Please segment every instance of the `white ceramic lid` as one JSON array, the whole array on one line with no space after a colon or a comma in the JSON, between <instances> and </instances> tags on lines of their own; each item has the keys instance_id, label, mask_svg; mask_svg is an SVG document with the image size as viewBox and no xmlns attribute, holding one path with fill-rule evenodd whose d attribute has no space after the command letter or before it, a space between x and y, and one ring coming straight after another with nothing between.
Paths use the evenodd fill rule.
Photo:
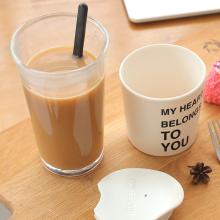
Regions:
<instances>
[{"instance_id":1,"label":"white ceramic lid","mask_svg":"<svg viewBox=\"0 0 220 220\"><path fill-rule=\"evenodd\" d=\"M164 220L168 220L172 213L172 210L182 203L184 196L184 192L182 187L178 181L171 176L163 172L148 169L138 168L129 168L116 171L106 176L97 184L101 195L100 201L94 210L96 220L157 220L155 219Z\"/></svg>"}]
</instances>

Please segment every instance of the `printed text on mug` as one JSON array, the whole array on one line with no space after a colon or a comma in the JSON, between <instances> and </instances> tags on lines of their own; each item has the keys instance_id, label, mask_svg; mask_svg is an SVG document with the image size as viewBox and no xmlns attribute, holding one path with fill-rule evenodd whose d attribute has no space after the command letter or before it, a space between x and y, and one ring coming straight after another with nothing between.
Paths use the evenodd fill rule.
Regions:
<instances>
[{"instance_id":1,"label":"printed text on mug","mask_svg":"<svg viewBox=\"0 0 220 220\"><path fill-rule=\"evenodd\" d=\"M201 109L201 102L203 93L203 89L201 92L196 98L189 102L183 105L179 106L179 108L161 109L161 115L163 116L170 115L174 115L178 110L180 114L181 113L186 111L190 109L195 105L197 105L197 107L192 111L191 112L180 119L176 119L165 121L167 120L161 121L161 128L170 128L179 126L188 122L194 118L197 115ZM161 144L163 148L166 153L169 148L172 150L176 150L180 148L180 147L184 147L188 144L189 140L189 134L184 137L177 140L174 140L181 136L181 130L179 129L173 129L175 130L170 131L172 130L161 131L161 135L163 135L163 139L166 143L161 143ZM169 142L166 142L169 139L173 140Z\"/></svg>"}]
</instances>

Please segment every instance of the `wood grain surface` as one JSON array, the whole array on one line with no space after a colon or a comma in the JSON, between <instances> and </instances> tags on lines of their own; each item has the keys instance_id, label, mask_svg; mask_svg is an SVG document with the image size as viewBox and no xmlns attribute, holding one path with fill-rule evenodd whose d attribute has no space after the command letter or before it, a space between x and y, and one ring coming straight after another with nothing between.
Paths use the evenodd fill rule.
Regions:
<instances>
[{"instance_id":1,"label":"wood grain surface","mask_svg":"<svg viewBox=\"0 0 220 220\"><path fill-rule=\"evenodd\" d=\"M45 170L41 164L32 130L30 119L24 121L1 133L0 139L1 143L0 155L4 155L0 162L1 182L0 188L1 200L13 211L13 217L10 219L93 219L93 210L99 200L100 195L96 184L106 175L116 170L131 167L135 167L148 168L162 171L171 175L179 181L184 188L185 196L183 203L176 209L170 219L172 220L191 219L216 219L220 216L219 197L220 189L219 182L220 180L219 163L215 154L207 128L207 122L220 117L219 106L203 102L201 113L197 139L189 149L182 153L175 156L167 157L156 157L147 155L139 151L133 147L127 138L118 73L114 73L106 78L105 111L105 148L103 160L97 169L87 175L75 178L65 178L57 176ZM209 52L205 49L203 49L204 43L211 39L220 39L220 35L218 31L214 32L209 31L214 29L213 25L206 29L182 40L176 43L192 50L202 57L207 67L210 68L212 63L220 56L219 51L213 51ZM196 185L192 184L192 176L189 175L189 170L188 165L193 165L202 160L206 165L210 165L214 171L210 174L211 180L208 185L202 184Z\"/></svg>"},{"instance_id":2,"label":"wood grain surface","mask_svg":"<svg viewBox=\"0 0 220 220\"><path fill-rule=\"evenodd\" d=\"M159 170L168 173L178 180L183 187L185 194L184 202L173 212L170 220L201 220L220 219L220 165L215 153L208 130L207 122L220 118L220 106L203 102L200 118L198 133L196 140L189 149L178 155L169 157L155 157L144 154L132 146L127 137L118 73L119 66L123 59L132 51L142 46L157 43L174 43L183 46L197 53L205 62L208 72L213 62L220 58L220 49L213 40L220 41L220 18L219 14L157 22L136 25L128 21L123 2L119 0L111 0L107 1L95 0L88 1L90 15L101 21L108 30L111 41L107 57L106 74L105 109L105 130L104 157L102 162L92 173L76 178L66 178L57 176L45 170L41 163L34 137L16 65L10 55L8 47L11 35L17 27L33 16L53 11L75 11L80 1L24 0L18 1L6 0L0 2L0 39L3 44L0 50L0 132L0 199L12 212L11 220L42 219L61 219L94 220L94 209L98 202L100 197L97 184L103 177L114 171L125 168L136 167ZM210 175L211 181L207 184L194 185L187 165L193 165L202 160L207 165L211 166L213 171ZM208 49L203 47L208 44Z\"/></svg>"},{"instance_id":3,"label":"wood grain surface","mask_svg":"<svg viewBox=\"0 0 220 220\"><path fill-rule=\"evenodd\" d=\"M107 55L106 70L106 74L110 75L117 72L122 61L129 53L138 48L146 45L158 43L173 43L187 36L192 33L197 31L212 23L220 23L220 14L209 15L178 19L139 24L135 24L129 21L123 2L123 0L86 0L89 8L88 14L101 22L106 28L110 37L110 46ZM15 63L11 56L9 49L10 40L15 30L25 22L33 17L52 12L63 11L77 12L78 4L82 2L78 0L0 0L0 41L1 45L0 50L0 98L1 102L0 109L0 132L28 118L29 116L17 68Z\"/></svg>"}]
</instances>

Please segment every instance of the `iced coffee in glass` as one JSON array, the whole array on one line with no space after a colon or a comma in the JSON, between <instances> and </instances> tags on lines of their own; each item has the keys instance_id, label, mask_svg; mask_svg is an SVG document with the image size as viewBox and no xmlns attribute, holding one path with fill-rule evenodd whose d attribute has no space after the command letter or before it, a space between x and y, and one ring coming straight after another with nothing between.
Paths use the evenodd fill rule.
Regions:
<instances>
[{"instance_id":1,"label":"iced coffee in glass","mask_svg":"<svg viewBox=\"0 0 220 220\"><path fill-rule=\"evenodd\" d=\"M101 23L90 17L87 18L86 34L85 39L83 55L81 59L73 57L73 43L74 39L77 15L73 13L52 13L35 18L29 21L19 28L14 34L11 40L10 49L13 57L18 67L31 119L36 141L42 162L47 169L56 174L64 176L76 176L84 174L94 169L100 162L103 156L103 148L104 126L103 120L104 100L104 76L105 58L109 43L109 37L107 32Z\"/></svg>"}]
</instances>

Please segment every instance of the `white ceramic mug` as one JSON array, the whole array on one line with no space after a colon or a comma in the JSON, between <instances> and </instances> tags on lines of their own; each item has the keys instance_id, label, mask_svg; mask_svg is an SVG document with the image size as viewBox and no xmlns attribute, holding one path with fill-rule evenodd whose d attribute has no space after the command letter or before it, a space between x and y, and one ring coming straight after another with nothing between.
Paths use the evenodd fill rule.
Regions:
<instances>
[{"instance_id":1,"label":"white ceramic mug","mask_svg":"<svg viewBox=\"0 0 220 220\"><path fill-rule=\"evenodd\" d=\"M196 54L189 50L179 46L168 44L157 44L140 48L127 56L122 63L119 71L124 108L128 136L132 144L141 151L148 154L158 156L169 156L182 152L191 146L196 137L198 125L206 74L206 68L204 63Z\"/></svg>"}]
</instances>

